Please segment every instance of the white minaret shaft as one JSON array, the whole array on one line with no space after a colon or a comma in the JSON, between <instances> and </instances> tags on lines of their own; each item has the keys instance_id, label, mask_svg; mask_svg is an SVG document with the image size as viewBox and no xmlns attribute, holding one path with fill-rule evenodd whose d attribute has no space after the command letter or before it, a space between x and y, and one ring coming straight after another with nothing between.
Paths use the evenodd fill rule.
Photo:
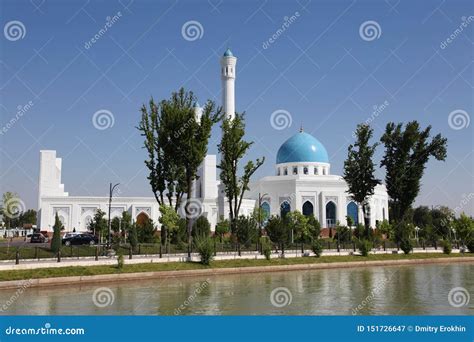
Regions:
<instances>
[{"instance_id":1,"label":"white minaret shaft","mask_svg":"<svg viewBox=\"0 0 474 342\"><path fill-rule=\"evenodd\" d=\"M232 52L228 48L221 59L221 68L222 90L222 102L223 110L227 118L235 118L235 84L236 66L237 58L233 56Z\"/></svg>"}]
</instances>

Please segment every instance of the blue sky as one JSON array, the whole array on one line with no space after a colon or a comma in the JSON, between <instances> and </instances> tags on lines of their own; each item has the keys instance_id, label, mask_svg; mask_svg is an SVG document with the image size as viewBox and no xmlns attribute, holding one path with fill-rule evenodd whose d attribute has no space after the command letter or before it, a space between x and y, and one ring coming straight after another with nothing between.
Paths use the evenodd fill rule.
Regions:
<instances>
[{"instance_id":1,"label":"blue sky","mask_svg":"<svg viewBox=\"0 0 474 342\"><path fill-rule=\"evenodd\" d=\"M194 91L202 104L207 98L221 103L219 58L228 46L237 56L236 109L247 113L247 138L255 141L248 158L267 156L267 161L254 177L273 174L276 153L280 145L303 125L305 131L317 137L328 150L333 173L341 174L348 144L353 141L352 132L358 123L370 120L378 139L388 121L403 122L418 120L423 126L433 125L433 133L441 133L449 139L447 162L430 161L417 203L429 205L445 204L472 213L472 203L462 204L473 192L473 124L468 124L473 112L473 80L474 4L469 1L186 1L157 1L139 0L103 1L3 0L0 6L2 31L0 57L0 127L0 191L16 191L28 206L36 209L39 149L55 149L63 160L63 180L69 193L75 195L106 195L109 182L120 182L122 196L150 196L151 192L146 177L141 137L135 127L138 123L140 106L152 96L156 99L166 98L181 86ZM100 131L93 123L93 114L101 110L112 112L114 125ZM275 129L271 121L272 112L285 110L292 123ZM199 33L196 37L183 35L183 26L190 21L197 22ZM216 127L210 142L209 153L216 153L220 130ZM12 21L20 21L20 37L7 30ZM11 125L7 126L19 109L30 103L29 108ZM360 29L367 21L375 30L375 37ZM102 35L98 33L114 15L113 22ZM377 161L384 150L380 147L377 153ZM290 22L283 32L279 31L286 22ZM374 107L383 108L373 115ZM465 22L462 32L455 32ZM451 42L442 44L452 35ZM91 43L97 33L99 39ZM383 169L377 173L383 178Z\"/></svg>"}]
</instances>

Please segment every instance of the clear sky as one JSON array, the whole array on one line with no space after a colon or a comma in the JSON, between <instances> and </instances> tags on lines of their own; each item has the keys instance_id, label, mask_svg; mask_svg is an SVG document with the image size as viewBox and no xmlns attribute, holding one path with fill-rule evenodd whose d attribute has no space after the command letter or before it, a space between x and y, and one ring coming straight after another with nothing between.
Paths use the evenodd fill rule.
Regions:
<instances>
[{"instance_id":1,"label":"clear sky","mask_svg":"<svg viewBox=\"0 0 474 342\"><path fill-rule=\"evenodd\" d=\"M109 182L120 182L121 196L151 196L140 135L135 127L139 120L139 108L151 98L163 99L182 86L195 92L201 104L209 98L221 104L219 58L228 46L237 58L236 109L247 113L247 138L255 142L248 158L266 156L267 161L254 177L273 174L276 153L280 145L303 125L305 131L317 137L328 150L333 174L340 174L354 128L358 123L370 120L378 140L388 121L403 122L416 120L448 138L448 157L446 162L431 161L427 167L417 204L460 206L472 215L474 201L463 204L474 193L473 174L473 85L474 2L470 1L217 1L183 1L120 0L116 1L2 0L0 7L2 31L0 57L0 191L16 191L30 209L37 207L39 149L54 149L63 160L62 180L71 195L107 195ZM94 112L110 111L113 125L97 121L93 122ZM208 151L215 154L220 130L215 127ZM289 121L270 121L275 110L278 116ZM383 151L380 146L376 156L378 161ZM383 168L376 172L383 178Z\"/></svg>"}]
</instances>

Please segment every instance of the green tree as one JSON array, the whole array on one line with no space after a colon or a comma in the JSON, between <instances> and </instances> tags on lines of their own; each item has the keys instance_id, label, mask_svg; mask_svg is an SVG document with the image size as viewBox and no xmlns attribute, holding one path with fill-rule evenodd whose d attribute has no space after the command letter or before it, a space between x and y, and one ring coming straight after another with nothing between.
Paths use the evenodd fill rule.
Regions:
<instances>
[{"instance_id":1,"label":"green tree","mask_svg":"<svg viewBox=\"0 0 474 342\"><path fill-rule=\"evenodd\" d=\"M447 239L451 240L453 238L452 233L452 229L453 221L455 217L453 211L449 208L444 206L440 206L431 210L432 224L434 229L439 236L443 237L443 239Z\"/></svg>"},{"instance_id":2,"label":"green tree","mask_svg":"<svg viewBox=\"0 0 474 342\"><path fill-rule=\"evenodd\" d=\"M418 194L420 189L420 181L424 173L425 166L431 156L438 160L444 161L447 155L447 139L443 137L439 134L430 140L431 125L422 131L417 120L407 123L404 130L402 123L396 124L392 122L387 124L385 131L380 141L384 144L385 152L380 165L386 168L386 175L385 180L389 197L391 198L391 218L397 223L396 227L397 231L396 236L398 242L401 235L400 231L404 225L402 221L409 221L406 216Z\"/></svg>"},{"instance_id":3,"label":"green tree","mask_svg":"<svg viewBox=\"0 0 474 342\"><path fill-rule=\"evenodd\" d=\"M241 245L249 246L254 240L255 242L258 237L258 226L257 222L253 217L249 216L245 216L241 215L235 222L235 227L232 233L235 238L237 242L239 256L241 252Z\"/></svg>"},{"instance_id":4,"label":"green tree","mask_svg":"<svg viewBox=\"0 0 474 342\"><path fill-rule=\"evenodd\" d=\"M271 241L279 246L282 252L283 257L284 255L285 246L289 243L290 239L291 230L285 219L281 218L277 216L272 216L268 221L265 229Z\"/></svg>"},{"instance_id":5,"label":"green tree","mask_svg":"<svg viewBox=\"0 0 474 342\"><path fill-rule=\"evenodd\" d=\"M3 216L3 220L5 224L6 229L12 228L17 219L21 213L21 209L19 206L19 197L16 193L12 192L4 192L2 198L2 204L0 210L0 212Z\"/></svg>"},{"instance_id":6,"label":"green tree","mask_svg":"<svg viewBox=\"0 0 474 342\"><path fill-rule=\"evenodd\" d=\"M98 209L95 214L93 218L90 222L88 226L88 230L92 232L93 232L94 235L99 237L102 243L103 239L108 232L107 233L108 228L107 221L105 218L105 212L104 212L100 209Z\"/></svg>"},{"instance_id":7,"label":"green tree","mask_svg":"<svg viewBox=\"0 0 474 342\"><path fill-rule=\"evenodd\" d=\"M140 243L155 243L158 241L157 230L153 222L153 220L149 219L142 224L137 227L138 241Z\"/></svg>"},{"instance_id":8,"label":"green tree","mask_svg":"<svg viewBox=\"0 0 474 342\"><path fill-rule=\"evenodd\" d=\"M215 229L215 233L219 238L220 242L222 243L222 242L224 235L230 232L230 225L228 220L226 219L221 218L221 219L217 224Z\"/></svg>"},{"instance_id":9,"label":"green tree","mask_svg":"<svg viewBox=\"0 0 474 342\"><path fill-rule=\"evenodd\" d=\"M194 223L193 228L193 237L201 236L208 237L210 234L210 224L208 220L205 216L199 216Z\"/></svg>"},{"instance_id":10,"label":"green tree","mask_svg":"<svg viewBox=\"0 0 474 342\"><path fill-rule=\"evenodd\" d=\"M455 219L453 223L453 227L456 233L456 236L460 242L461 246L467 246L469 242L474 241L474 220L463 213L462 213L459 218Z\"/></svg>"},{"instance_id":11,"label":"green tree","mask_svg":"<svg viewBox=\"0 0 474 342\"><path fill-rule=\"evenodd\" d=\"M28 224L35 225L37 222L37 214L36 210L30 209L29 209L20 214L18 219L20 228L21 226L22 228L24 224Z\"/></svg>"},{"instance_id":12,"label":"green tree","mask_svg":"<svg viewBox=\"0 0 474 342\"><path fill-rule=\"evenodd\" d=\"M187 221L188 245L188 258L191 254L192 229L194 218L192 193L193 195L193 183L198 177L197 172L207 153L208 140L210 138L212 126L220 120L221 114L221 108L217 108L214 102L208 100L199 118L196 116L195 107L197 100L195 96L192 92L187 92L182 87L179 91L172 94L170 99L164 100L160 103L160 141L166 142L160 145L165 155L174 157L176 163L184 173L186 198L184 210Z\"/></svg>"},{"instance_id":13,"label":"green tree","mask_svg":"<svg viewBox=\"0 0 474 342\"><path fill-rule=\"evenodd\" d=\"M57 212L55 215L55 222L53 228L53 235L51 243L51 250L54 254L58 253L61 247L61 231L63 228L63 226L59 218Z\"/></svg>"},{"instance_id":14,"label":"green tree","mask_svg":"<svg viewBox=\"0 0 474 342\"><path fill-rule=\"evenodd\" d=\"M321 225L319 221L313 216L311 215L308 220L309 227L311 236L313 240L319 238L321 230Z\"/></svg>"},{"instance_id":15,"label":"green tree","mask_svg":"<svg viewBox=\"0 0 474 342\"><path fill-rule=\"evenodd\" d=\"M295 241L301 243L301 252L304 253L304 247L303 243L311 242L313 238L313 234L311 230L311 226L309 222L309 218L300 212L296 210L289 213L286 218L291 230L293 230L294 237Z\"/></svg>"},{"instance_id":16,"label":"green tree","mask_svg":"<svg viewBox=\"0 0 474 342\"><path fill-rule=\"evenodd\" d=\"M373 156L378 143L371 145L369 142L373 135L373 131L368 124L359 124L355 132L356 136L356 142L348 146L348 155L344 165L344 172L343 177L348 186L348 192L354 201L361 205L364 217L365 235L369 236L370 222L368 212L368 198L374 194L375 187L382 182L374 176L375 166L373 160Z\"/></svg>"},{"instance_id":17,"label":"green tree","mask_svg":"<svg viewBox=\"0 0 474 342\"><path fill-rule=\"evenodd\" d=\"M144 104L141 109L141 120L138 127L144 139L144 147L147 151L149 158L145 160L145 164L149 171L148 179L155 197L159 205L164 205L167 199L168 205L177 211L186 190L186 181L184 167L172 152L163 147L173 143L170 139L173 133L169 131L171 128L168 120L162 123L162 112L167 101L157 104L150 98L148 109Z\"/></svg>"},{"instance_id":18,"label":"green tree","mask_svg":"<svg viewBox=\"0 0 474 342\"><path fill-rule=\"evenodd\" d=\"M170 206L162 204L160 207L160 211L161 217L160 215L159 222L161 223L162 237L162 242L165 242L165 244L168 244L172 235L175 235L177 230L179 226L178 226L180 218L177 212Z\"/></svg>"},{"instance_id":19,"label":"green tree","mask_svg":"<svg viewBox=\"0 0 474 342\"><path fill-rule=\"evenodd\" d=\"M264 162L265 158L257 159L255 161L248 161L244 167L242 175L239 178L239 165L242 160L253 143L244 140L245 130L245 125L244 114L235 113L234 119L225 118L222 123L222 138L218 148L221 155L221 161L218 167L220 170L220 179L224 186L224 190L229 206L229 218L231 227L231 231L234 231L244 195L245 191L249 190L248 185L252 176L255 172Z\"/></svg>"}]
</instances>

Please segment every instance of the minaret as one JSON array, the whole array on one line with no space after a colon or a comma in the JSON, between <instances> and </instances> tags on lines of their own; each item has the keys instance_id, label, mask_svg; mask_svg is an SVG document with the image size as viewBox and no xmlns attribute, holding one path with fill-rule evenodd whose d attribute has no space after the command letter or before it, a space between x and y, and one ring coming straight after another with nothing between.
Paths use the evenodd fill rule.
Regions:
<instances>
[{"instance_id":1,"label":"minaret","mask_svg":"<svg viewBox=\"0 0 474 342\"><path fill-rule=\"evenodd\" d=\"M236 66L237 58L233 56L232 51L228 48L221 59L221 68L222 90L222 101L223 111L226 115L226 117L234 119L235 113L235 84Z\"/></svg>"}]
</instances>

